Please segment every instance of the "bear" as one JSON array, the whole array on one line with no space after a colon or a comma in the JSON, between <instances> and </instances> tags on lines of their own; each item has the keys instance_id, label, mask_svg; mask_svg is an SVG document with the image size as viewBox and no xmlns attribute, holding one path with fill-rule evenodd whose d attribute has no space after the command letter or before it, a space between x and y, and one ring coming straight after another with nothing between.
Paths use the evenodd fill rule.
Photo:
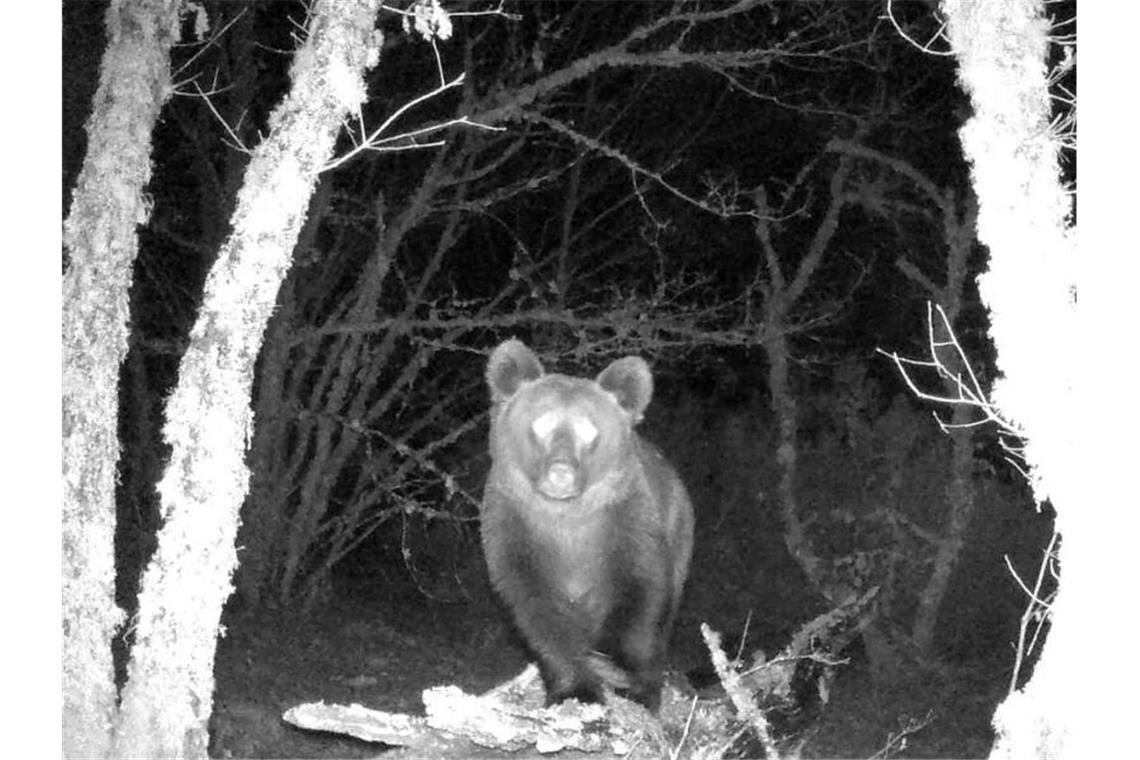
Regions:
<instances>
[{"instance_id":1,"label":"bear","mask_svg":"<svg viewBox=\"0 0 1140 760\"><path fill-rule=\"evenodd\" d=\"M605 686L655 711L659 708L667 646L690 565L693 536L693 507L680 477L660 452L634 430L653 394L653 379L646 361L634 356L615 360L593 380L546 372L537 356L521 340L509 339L494 349L487 363L486 378L491 394L490 447L491 465L485 485L481 513L481 537L491 585L514 618L515 625L538 662L549 705L568 699L602 703Z\"/></svg>"}]
</instances>

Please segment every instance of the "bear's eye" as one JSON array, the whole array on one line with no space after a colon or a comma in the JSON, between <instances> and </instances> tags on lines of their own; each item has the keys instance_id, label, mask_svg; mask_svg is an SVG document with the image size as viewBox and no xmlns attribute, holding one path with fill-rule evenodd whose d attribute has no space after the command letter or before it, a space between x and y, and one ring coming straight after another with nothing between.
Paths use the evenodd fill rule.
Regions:
<instances>
[{"instance_id":1,"label":"bear's eye","mask_svg":"<svg viewBox=\"0 0 1140 760\"><path fill-rule=\"evenodd\" d=\"M588 447L592 445L598 436L599 432L596 426L587 418L579 418L574 420L573 425L574 434L580 443L584 446Z\"/></svg>"},{"instance_id":2,"label":"bear's eye","mask_svg":"<svg viewBox=\"0 0 1140 760\"><path fill-rule=\"evenodd\" d=\"M543 440L547 439L559 422L559 415L553 411L549 411L537 417L532 423L531 428L533 433L539 440Z\"/></svg>"}]
</instances>

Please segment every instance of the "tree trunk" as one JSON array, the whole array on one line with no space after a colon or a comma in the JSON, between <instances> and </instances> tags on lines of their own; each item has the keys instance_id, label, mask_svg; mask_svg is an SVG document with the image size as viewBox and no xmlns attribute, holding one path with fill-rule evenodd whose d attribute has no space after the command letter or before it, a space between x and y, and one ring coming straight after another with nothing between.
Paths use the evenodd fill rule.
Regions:
<instances>
[{"instance_id":1,"label":"tree trunk","mask_svg":"<svg viewBox=\"0 0 1140 760\"><path fill-rule=\"evenodd\" d=\"M169 93L169 52L178 35L178 0L114 0L106 12L107 47L88 125L88 150L65 229L65 242L70 265L63 281L63 472L64 494L63 535L63 750L66 757L105 757L109 751L116 697L110 642L123 617L114 600L115 473L121 449L117 434L119 369L128 347L129 289L138 246L136 226L147 221L151 209L143 191L151 176L151 134L161 108Z\"/></svg>"},{"instance_id":2,"label":"tree trunk","mask_svg":"<svg viewBox=\"0 0 1140 760\"><path fill-rule=\"evenodd\" d=\"M231 234L207 278L203 302L179 371L179 382L168 403L164 435L172 450L170 463L159 486L164 524L154 556L142 579L136 636L116 732L114 753L121 757L206 757L208 719L212 708L214 659L221 609L231 590L239 510L248 488L249 474L243 460L251 431L250 394L255 359L280 286L287 270L317 176L330 158L343 120L358 109L365 90L361 73L378 60L380 37L374 30L378 1L325 0L314 5L304 46L297 51L291 73L292 91L270 117L270 135L253 155L239 196Z\"/></svg>"},{"instance_id":3,"label":"tree trunk","mask_svg":"<svg viewBox=\"0 0 1140 760\"><path fill-rule=\"evenodd\" d=\"M949 433L953 441L949 480L946 491L948 509L944 525L935 531L934 556L930 575L919 595L918 605L911 631L913 643L922 656L932 656L934 647L934 638L942 603L949 588L951 578L966 542L966 536L976 503L976 492L973 479L973 431L965 426L975 422L967 407L960 405L954 408L951 424L964 426L954 428Z\"/></svg>"},{"instance_id":4,"label":"tree trunk","mask_svg":"<svg viewBox=\"0 0 1140 760\"><path fill-rule=\"evenodd\" d=\"M796 400L791 387L791 347L787 335L793 310L818 268L838 228L840 214L848 200L846 190L853 160L844 154L839 160L830 178L828 203L812 233L811 241L799 260L793 277L786 276L772 233L777 230L769 219L778 215L768 204L766 192L757 193L757 210L759 214L755 227L769 281L765 285L764 320L769 337L761 344L769 364L768 375L771 408L779 426L776 457L780 472L777 495L784 522L784 539L788 550L815 589L833 604L845 603L853 598L854 590L837 588L827 576L825 564L816 552L799 511L795 491L798 461L797 420L798 412Z\"/></svg>"},{"instance_id":5,"label":"tree trunk","mask_svg":"<svg viewBox=\"0 0 1140 760\"><path fill-rule=\"evenodd\" d=\"M976 507L977 495L974 478L974 425L978 416L977 410L963 403L954 404L948 433L952 442L949 480L946 491L948 509L944 524L934 531L934 558L930 576L920 594L912 630L912 640L923 657L933 655L934 638L941 607L966 541L967 533ZM960 396L960 383L965 382L968 374L954 331L958 325L966 295L965 290L969 257L976 235L976 203L967 197L961 214L952 194L949 190L940 197L943 222L943 236L947 247L945 285L929 293L939 304L947 322L936 319L931 311L932 359L943 369L942 384L946 399Z\"/></svg>"},{"instance_id":6,"label":"tree trunk","mask_svg":"<svg viewBox=\"0 0 1140 760\"><path fill-rule=\"evenodd\" d=\"M237 590L240 596L253 606L259 605L280 567L279 550L283 544L291 514L288 503L293 464L286 443L291 425L296 425L295 399L286 398L286 378L291 370L305 373L297 359L299 352L291 347L289 339L300 320L298 316L298 277L305 277L305 269L295 267L281 289L263 341L256 394L252 401L256 424L248 458L253 473L250 494L244 506L244 519L239 531L239 542L244 551L237 577ZM327 177L317 187L310 203L308 216L296 246L298 255L305 256L314 248L318 230L330 207L333 181Z\"/></svg>"},{"instance_id":7,"label":"tree trunk","mask_svg":"<svg viewBox=\"0 0 1140 760\"><path fill-rule=\"evenodd\" d=\"M1024 454L1038 499L1050 498L1056 510L1060 544L1061 575L1048 636L1033 675L1022 691L1012 692L995 713L996 741L991 758L1099 757L1119 753L1127 744L1113 745L1113 732L1127 730L1127 721L1113 719L1113 699L1097 685L1104 665L1089 657L1105 634L1116 629L1112 606L1079 610L1080 600L1103 598L1104 589L1121 582L1109 563L1120 529L1111 510L1120 502L1082 498L1090 480L1082 478L1082 466L1092 461L1077 456L1078 420L1086 411L1073 395L1075 358L1080 355L1075 306L1075 229L1068 226L1071 202L1060 182L1057 135L1050 132L1051 107L1046 72L1049 27L1041 0L944 0L950 41L961 65L960 77L976 111L961 131L964 153L973 166L973 180L979 201L979 238L991 249L990 269L979 280L980 291L991 312L991 329L1003 377L994 385L994 402L1025 438ZM1110 470L1112 458L1099 459L1096 477L1121 478ZM1079 707L1092 701L1096 716ZM1097 371L1112 374L1098 358Z\"/></svg>"},{"instance_id":8,"label":"tree trunk","mask_svg":"<svg viewBox=\"0 0 1140 760\"><path fill-rule=\"evenodd\" d=\"M938 304L945 319L931 317L931 360L938 365L942 389L941 400L960 399L959 377L969 383L968 369L953 330L960 327L959 320L965 300L969 258L975 242L977 206L969 193L962 198L950 188L941 188L907 161L858 143L840 140L835 146L842 152L876 162L909 181L918 195L933 207L929 219L938 221L946 250L942 267L933 266L933 256L901 257L895 261L901 272ZM952 443L949 482L946 489L947 512L942 525L932 526L928 533L933 559L930 574L918 596L918 603L909 636L918 656L925 659L931 657L940 610L962 550L975 506L973 423L977 422L978 410L963 403L954 403L949 433ZM929 258L933 270L929 276L918 263L923 258ZM869 644L868 651L884 648Z\"/></svg>"}]
</instances>

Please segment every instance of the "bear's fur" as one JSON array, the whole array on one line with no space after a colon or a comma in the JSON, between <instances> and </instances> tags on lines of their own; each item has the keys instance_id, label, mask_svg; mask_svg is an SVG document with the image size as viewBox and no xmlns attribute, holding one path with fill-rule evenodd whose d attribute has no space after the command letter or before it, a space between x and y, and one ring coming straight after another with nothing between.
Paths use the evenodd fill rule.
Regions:
<instances>
[{"instance_id":1,"label":"bear's fur","mask_svg":"<svg viewBox=\"0 0 1140 760\"><path fill-rule=\"evenodd\" d=\"M483 546L492 585L512 612L516 625L538 660L550 703L573 697L586 701L602 701L604 684L654 709L658 707L667 645L688 570L692 547L693 515L690 500L676 472L658 450L633 431L652 395L652 378L647 364L637 356L615 360L593 380L546 373L536 355L519 340L507 340L493 351L486 370L492 398L490 433L491 468L486 482L481 520Z\"/></svg>"}]
</instances>

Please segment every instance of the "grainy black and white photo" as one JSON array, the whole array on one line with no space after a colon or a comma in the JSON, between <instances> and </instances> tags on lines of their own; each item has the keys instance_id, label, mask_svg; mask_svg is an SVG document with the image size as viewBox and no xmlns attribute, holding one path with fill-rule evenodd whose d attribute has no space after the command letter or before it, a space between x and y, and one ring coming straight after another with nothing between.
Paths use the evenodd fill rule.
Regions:
<instances>
[{"instance_id":1,"label":"grainy black and white photo","mask_svg":"<svg viewBox=\"0 0 1140 760\"><path fill-rule=\"evenodd\" d=\"M1079 439L1076 211L1076 0L65 0L62 4L62 753L67 758L886 758L1102 757L1126 723L1088 704L1131 630L1109 622L1106 595L1131 585L1101 565L1118 529L1082 484L1122 475L1109 458L1082 472Z\"/></svg>"}]
</instances>

